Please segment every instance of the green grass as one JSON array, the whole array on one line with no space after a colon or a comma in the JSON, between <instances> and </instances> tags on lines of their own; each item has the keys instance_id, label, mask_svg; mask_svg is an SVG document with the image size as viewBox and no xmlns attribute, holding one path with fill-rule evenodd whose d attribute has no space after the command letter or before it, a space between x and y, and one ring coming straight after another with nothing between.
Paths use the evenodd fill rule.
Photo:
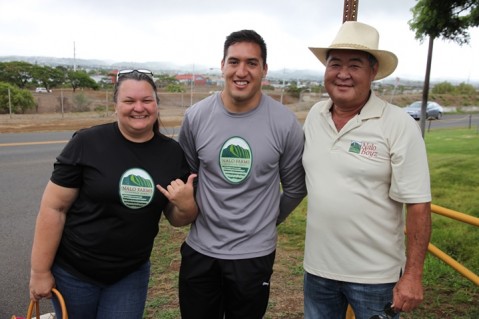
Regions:
<instances>
[{"instance_id":1,"label":"green grass","mask_svg":"<svg viewBox=\"0 0 479 319\"><path fill-rule=\"evenodd\" d=\"M179 248L187 233L188 228L174 228L169 225L164 217L160 223L160 231L155 241L151 259L151 280L150 278L148 297L145 311L144 318L167 319L175 319L180 317L177 288L180 260Z\"/></svg>"},{"instance_id":2,"label":"green grass","mask_svg":"<svg viewBox=\"0 0 479 319\"><path fill-rule=\"evenodd\" d=\"M479 218L479 134L473 130L440 130L431 132L426 135L426 142L431 175L432 195L434 204L468 214ZM434 224L431 242L450 255L474 271L479 272L479 250L476 245L479 241L479 231L476 227L434 214L433 219Z\"/></svg>"},{"instance_id":3,"label":"green grass","mask_svg":"<svg viewBox=\"0 0 479 319\"><path fill-rule=\"evenodd\" d=\"M479 218L479 133L474 129L437 129L426 133L425 138L430 168L433 204L441 206L474 216ZM266 319L302 319L302 257L304 246L304 239L307 199L305 199L295 211L279 228L278 250L272 282L270 305L266 315ZM466 319L479 318L479 288L436 257L430 254L426 257L424 277L425 301L415 312L400 315L403 319L422 318L443 318ZM180 259L179 248L187 232L187 228L173 228L162 220L161 229L152 256L152 276L145 318L158 318L163 319L180 318L177 297L177 282ZM433 229L431 242L479 276L479 228L438 215L433 213Z\"/></svg>"},{"instance_id":4,"label":"green grass","mask_svg":"<svg viewBox=\"0 0 479 319\"><path fill-rule=\"evenodd\" d=\"M474 216L479 218L479 133L473 129L442 129L428 132L425 137L431 176L432 203L447 208ZM429 254L425 262L424 285L426 290L424 303L416 311L401 317L406 318L479 318L479 288L436 257ZM456 221L433 213L433 228L431 242L437 247L475 273L479 275L479 229L471 225Z\"/></svg>"}]
</instances>

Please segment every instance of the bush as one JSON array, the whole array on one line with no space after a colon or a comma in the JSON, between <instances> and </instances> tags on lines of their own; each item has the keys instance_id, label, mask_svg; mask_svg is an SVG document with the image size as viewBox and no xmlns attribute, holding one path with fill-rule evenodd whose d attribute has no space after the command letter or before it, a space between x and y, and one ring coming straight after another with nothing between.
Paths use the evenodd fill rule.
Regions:
<instances>
[{"instance_id":1,"label":"bush","mask_svg":"<svg viewBox=\"0 0 479 319\"><path fill-rule=\"evenodd\" d=\"M431 90L431 93L440 94L450 94L454 93L455 89L454 85L453 85L447 81L436 84Z\"/></svg>"},{"instance_id":2,"label":"bush","mask_svg":"<svg viewBox=\"0 0 479 319\"><path fill-rule=\"evenodd\" d=\"M184 87L180 84L176 83L171 83L166 86L166 91L169 92L176 93L180 93L185 91Z\"/></svg>"},{"instance_id":3,"label":"bush","mask_svg":"<svg viewBox=\"0 0 479 319\"><path fill-rule=\"evenodd\" d=\"M22 89L12 85L4 82L0 82L0 113L5 114L10 113L10 102L11 104L11 113L22 114L29 110L35 108L35 101L30 91ZM10 97L8 96L10 91Z\"/></svg>"},{"instance_id":4,"label":"bush","mask_svg":"<svg viewBox=\"0 0 479 319\"><path fill-rule=\"evenodd\" d=\"M74 103L74 112L86 112L90 111L89 104L90 106L91 102L89 98L82 92L74 95L73 99Z\"/></svg>"}]
</instances>

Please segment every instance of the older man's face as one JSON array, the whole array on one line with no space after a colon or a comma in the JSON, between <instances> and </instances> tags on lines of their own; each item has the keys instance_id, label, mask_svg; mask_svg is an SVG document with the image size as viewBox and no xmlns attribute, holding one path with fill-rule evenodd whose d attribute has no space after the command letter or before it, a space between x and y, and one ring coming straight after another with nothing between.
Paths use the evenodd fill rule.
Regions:
<instances>
[{"instance_id":1,"label":"older man's face","mask_svg":"<svg viewBox=\"0 0 479 319\"><path fill-rule=\"evenodd\" d=\"M324 79L325 87L334 104L340 107L353 108L359 105L363 105L367 101L371 84L377 73L378 67L377 63L372 67L368 58L368 53L362 51L350 50L333 50L329 52Z\"/></svg>"}]
</instances>

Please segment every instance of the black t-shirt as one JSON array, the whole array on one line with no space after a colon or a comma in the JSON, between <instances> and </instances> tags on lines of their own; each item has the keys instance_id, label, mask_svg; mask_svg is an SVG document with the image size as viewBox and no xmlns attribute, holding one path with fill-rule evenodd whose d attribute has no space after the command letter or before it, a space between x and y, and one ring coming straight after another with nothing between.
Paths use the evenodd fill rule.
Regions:
<instances>
[{"instance_id":1,"label":"black t-shirt","mask_svg":"<svg viewBox=\"0 0 479 319\"><path fill-rule=\"evenodd\" d=\"M61 241L56 257L56 262L73 274L83 279L102 284L111 284L132 272L149 259L153 245L154 239L158 232L161 213L169 201L156 188L157 183L165 187L173 180L179 178L186 181L189 172L183 152L177 142L158 133L149 141L142 143L135 143L123 138L116 122L97 126L79 131L75 134L57 158L51 180L55 184L65 187L79 189L79 194L68 211Z\"/></svg>"}]
</instances>

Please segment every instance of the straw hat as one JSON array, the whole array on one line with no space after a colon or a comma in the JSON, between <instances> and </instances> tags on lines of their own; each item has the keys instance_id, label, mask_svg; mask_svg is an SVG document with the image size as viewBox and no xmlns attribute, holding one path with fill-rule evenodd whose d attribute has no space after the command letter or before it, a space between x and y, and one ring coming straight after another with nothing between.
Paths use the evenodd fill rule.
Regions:
<instances>
[{"instance_id":1,"label":"straw hat","mask_svg":"<svg viewBox=\"0 0 479 319\"><path fill-rule=\"evenodd\" d=\"M397 66L398 62L397 56L391 52L383 50L378 50L379 34L376 29L366 24L355 21L347 21L343 23L331 45L326 48L311 47L309 48L318 59L326 66L327 52L332 49L349 50L358 50L367 52L373 55L378 60L379 68L375 80L378 80L386 77L393 73Z\"/></svg>"}]
</instances>

